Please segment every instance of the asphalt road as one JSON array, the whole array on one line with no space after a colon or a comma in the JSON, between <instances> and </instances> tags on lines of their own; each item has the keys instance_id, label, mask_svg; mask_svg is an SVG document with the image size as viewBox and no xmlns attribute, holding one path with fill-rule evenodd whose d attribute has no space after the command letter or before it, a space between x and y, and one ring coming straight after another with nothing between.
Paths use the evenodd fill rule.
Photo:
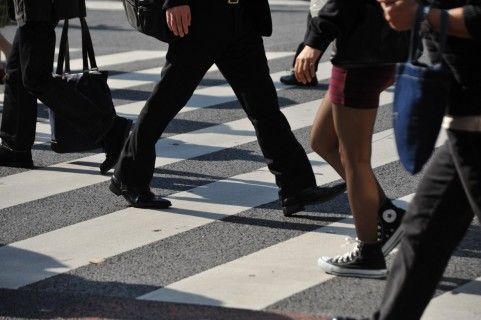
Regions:
<instances>
[{"instance_id":1,"label":"asphalt road","mask_svg":"<svg viewBox=\"0 0 481 320\"><path fill-rule=\"evenodd\" d=\"M96 167L103 157L97 152L58 155L50 151L48 117L45 107L40 106L36 142L33 149L35 171L0 167L0 316L34 318L79 317L197 319L290 319L315 316L369 316L381 301L385 280L327 277L316 265L317 256L329 254L340 254L349 249L344 238L354 235L347 197L343 195L325 204L307 207L306 211L290 218L282 217L272 176L267 172L251 126L220 73L213 69L205 77L188 106L169 126L157 149L158 165L152 185L154 192L172 199L175 209L159 211L134 210L108 191L108 179L98 175ZM110 84L117 111L134 119L154 86L164 60L167 45L131 30L117 1L88 1L88 20L101 69L110 71ZM426 319L456 319L481 317L479 279L481 275L481 236L479 222L474 222L449 265ZM330 64L326 52L319 70L321 85L309 89L278 86L279 101L298 139L310 155L319 184L331 184L339 179L319 157L313 155L308 143L309 129L319 102L326 92ZM414 193L420 177L406 174L397 159L391 133L392 93L388 90L379 109L373 143L373 162L378 179L389 197L403 199ZM264 40L272 75L275 81L290 68L294 50L302 39L306 22L307 2L298 0L272 1L274 35ZM78 23L74 22L70 48L80 48ZM4 28L2 33L11 38L15 27ZM73 60L81 57L78 50L72 53Z\"/></svg>"}]
</instances>

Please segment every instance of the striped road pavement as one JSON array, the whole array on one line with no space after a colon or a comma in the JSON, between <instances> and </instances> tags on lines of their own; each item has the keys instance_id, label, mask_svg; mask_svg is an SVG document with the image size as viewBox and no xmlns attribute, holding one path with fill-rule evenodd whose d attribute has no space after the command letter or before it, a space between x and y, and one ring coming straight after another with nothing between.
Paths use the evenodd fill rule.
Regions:
<instances>
[{"instance_id":1,"label":"striped road pavement","mask_svg":"<svg viewBox=\"0 0 481 320\"><path fill-rule=\"evenodd\" d=\"M213 118L202 127L190 130L188 126L159 140L156 146L156 172L152 189L172 200L173 208L164 210L148 210L131 208L107 190L109 178L98 175L96 166L103 160L103 155L94 153L20 172L4 168L0 177L0 316L27 316L19 306L35 304L34 317L85 317L95 315L115 318L119 309L129 312L151 312L150 316L162 319L318 319L357 308L357 315L369 315L379 303L384 281L333 277L322 272L316 264L318 256L340 254L348 250L346 237L356 237L345 194L323 205L310 207L293 218L284 218L279 209L277 190L272 174L267 170L257 146L255 133L249 119L227 106L237 103L233 92L220 76L211 83L207 82L196 90L192 98L179 116L194 122L212 110ZM467 242L463 243L447 270L446 277L450 283L438 289L424 319L459 319L479 317L481 263L474 233L480 226L473 222ZM390 88L381 95L381 105L372 143L372 164L381 182L393 195L398 205L408 207L419 178L407 176L400 167L389 116L393 95ZM271 74L281 98L292 91L307 99L301 102L290 99L281 107L297 137L305 147L310 126L325 91L324 87L301 90L282 85L278 80L285 72L276 67ZM108 81L113 91L146 92L159 78L160 66L132 71L115 71ZM98 56L99 65L117 68L130 64L161 63L166 52L136 50ZM319 186L334 183L340 178L328 164L314 153L308 153ZM135 120L144 102L138 98L131 102L116 105L119 113ZM50 131L48 121L41 117L37 127L37 143L48 142ZM317 297L318 315L311 314L312 307L298 307L306 294ZM292 59L292 53L278 51L267 54L270 63ZM109 1L88 1L89 9L102 10L115 6ZM318 78L325 83L330 73L330 65L324 61L319 67ZM470 267L469 279L459 270ZM439 137L438 146L447 139L444 133ZM206 77L219 73L214 66ZM19 305L12 307L12 297L17 297ZM369 303L359 298L369 294ZM79 67L79 60L73 60L74 67ZM54 156L46 151L41 156ZM286 4L298 1L277 1Z\"/></svg>"}]
</instances>

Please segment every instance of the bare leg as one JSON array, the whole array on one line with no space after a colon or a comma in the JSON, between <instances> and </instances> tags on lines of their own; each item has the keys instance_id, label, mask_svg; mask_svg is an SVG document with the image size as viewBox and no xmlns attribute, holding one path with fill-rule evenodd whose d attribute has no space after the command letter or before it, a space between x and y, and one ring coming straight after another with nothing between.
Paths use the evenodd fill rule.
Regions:
<instances>
[{"instance_id":1,"label":"bare leg","mask_svg":"<svg viewBox=\"0 0 481 320\"><path fill-rule=\"evenodd\" d=\"M377 221L381 198L381 194L379 186L371 166L371 146L373 130L377 112L377 108L367 109L356 109L343 106L334 105L332 109L335 128L339 139L341 159L345 172L350 207L354 217L358 238L365 243L377 243Z\"/></svg>"},{"instance_id":2,"label":"bare leg","mask_svg":"<svg viewBox=\"0 0 481 320\"><path fill-rule=\"evenodd\" d=\"M332 104L327 93L319 108L312 126L310 136L310 140L311 148L334 168L339 175L345 180L345 172L339 153L339 140L335 129L333 115Z\"/></svg>"}]
</instances>

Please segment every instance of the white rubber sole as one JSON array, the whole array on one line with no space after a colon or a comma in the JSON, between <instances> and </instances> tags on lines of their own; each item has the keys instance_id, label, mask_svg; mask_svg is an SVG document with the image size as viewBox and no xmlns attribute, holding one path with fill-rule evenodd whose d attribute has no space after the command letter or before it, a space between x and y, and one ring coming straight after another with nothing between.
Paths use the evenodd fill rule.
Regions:
<instances>
[{"instance_id":1,"label":"white rubber sole","mask_svg":"<svg viewBox=\"0 0 481 320\"><path fill-rule=\"evenodd\" d=\"M364 278L379 279L387 277L387 269L368 270L364 269L351 269L339 267L328 262L331 257L322 257L318 259L318 264L323 270L325 272L332 275L348 277Z\"/></svg>"}]
</instances>

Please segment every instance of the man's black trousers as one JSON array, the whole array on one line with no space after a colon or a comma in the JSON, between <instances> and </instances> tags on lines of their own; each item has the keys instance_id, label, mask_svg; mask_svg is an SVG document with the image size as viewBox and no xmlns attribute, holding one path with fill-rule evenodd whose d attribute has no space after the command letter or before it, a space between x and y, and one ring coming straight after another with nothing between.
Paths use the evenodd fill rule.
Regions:
<instances>
[{"instance_id":1,"label":"man's black trousers","mask_svg":"<svg viewBox=\"0 0 481 320\"><path fill-rule=\"evenodd\" d=\"M270 170L275 176L281 195L288 196L306 188L315 186L315 177L304 150L295 138L286 119L279 109L276 91L271 78L261 36L254 29L249 17L245 16L241 5L230 5L225 1L210 1L192 5L192 24L189 35L170 44L161 78L140 114L134 130L124 148L116 170L115 175L131 190L148 188L153 175L156 154L155 145L168 124L185 105L210 67L215 64L230 84L253 125L263 154Z\"/></svg>"},{"instance_id":2,"label":"man's black trousers","mask_svg":"<svg viewBox=\"0 0 481 320\"><path fill-rule=\"evenodd\" d=\"M448 130L448 142L441 148L423 177L402 226L405 230L405 235L391 270L380 312L375 315L374 319L391 320L415 320L420 319L423 312L430 300L453 252L464 236L473 219L475 213L481 219L481 133L473 133L460 131Z\"/></svg>"},{"instance_id":3,"label":"man's black trousers","mask_svg":"<svg viewBox=\"0 0 481 320\"><path fill-rule=\"evenodd\" d=\"M12 46L12 51L8 60L4 104L0 134L3 141L11 148L18 151L25 151L30 150L34 143L37 117L37 98L58 115L68 121L80 132L98 141L110 130L116 114L103 111L94 104L85 96L65 84L63 80L52 76L55 48L55 23L43 22L27 22L26 24L18 28Z\"/></svg>"}]
</instances>

